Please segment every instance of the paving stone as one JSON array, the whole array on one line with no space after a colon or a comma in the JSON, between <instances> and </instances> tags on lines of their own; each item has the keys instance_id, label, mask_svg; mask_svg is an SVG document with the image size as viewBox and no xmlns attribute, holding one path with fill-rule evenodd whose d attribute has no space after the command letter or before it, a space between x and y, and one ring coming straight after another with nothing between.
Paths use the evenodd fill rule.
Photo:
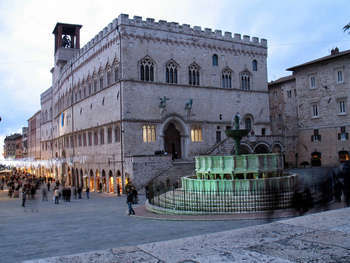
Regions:
<instances>
[{"instance_id":1,"label":"paving stone","mask_svg":"<svg viewBox=\"0 0 350 263\"><path fill-rule=\"evenodd\" d=\"M299 239L306 241L314 242L336 246L341 247L346 249L350 249L350 234L338 231L331 231L322 230L318 231L315 231L307 233L297 237Z\"/></svg>"},{"instance_id":2,"label":"paving stone","mask_svg":"<svg viewBox=\"0 0 350 263\"><path fill-rule=\"evenodd\" d=\"M249 250L254 251L259 253L289 260L293 262L307 263L311 262L338 263L346 263L350 262L350 250L328 244L324 244L315 242L311 242L298 239L300 238L288 238L283 240L279 240L275 242L270 243L266 243L261 245L250 247Z\"/></svg>"}]
</instances>

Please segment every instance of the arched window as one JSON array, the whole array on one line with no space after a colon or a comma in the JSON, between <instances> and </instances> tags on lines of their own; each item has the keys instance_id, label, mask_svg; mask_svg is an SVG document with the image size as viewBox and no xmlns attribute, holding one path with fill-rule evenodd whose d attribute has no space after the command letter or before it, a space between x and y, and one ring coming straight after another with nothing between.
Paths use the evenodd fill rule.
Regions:
<instances>
[{"instance_id":1,"label":"arched window","mask_svg":"<svg viewBox=\"0 0 350 263\"><path fill-rule=\"evenodd\" d=\"M177 65L175 61L171 60L171 61L167 63L166 68L166 82L169 83L177 83L177 74L178 70L177 69Z\"/></svg>"},{"instance_id":2,"label":"arched window","mask_svg":"<svg viewBox=\"0 0 350 263\"><path fill-rule=\"evenodd\" d=\"M215 53L212 57L212 65L214 66L218 66L218 55L216 54Z\"/></svg>"},{"instance_id":3,"label":"arched window","mask_svg":"<svg viewBox=\"0 0 350 263\"><path fill-rule=\"evenodd\" d=\"M251 131L252 127L252 119L250 117L246 117L245 120L245 129L249 131Z\"/></svg>"},{"instance_id":4,"label":"arched window","mask_svg":"<svg viewBox=\"0 0 350 263\"><path fill-rule=\"evenodd\" d=\"M232 88L232 71L229 69L227 68L223 70L222 75L222 88Z\"/></svg>"},{"instance_id":5,"label":"arched window","mask_svg":"<svg viewBox=\"0 0 350 263\"><path fill-rule=\"evenodd\" d=\"M245 72L241 73L241 89L244 90L250 90L250 84L251 86L250 80L250 76L249 72Z\"/></svg>"},{"instance_id":6,"label":"arched window","mask_svg":"<svg viewBox=\"0 0 350 263\"><path fill-rule=\"evenodd\" d=\"M196 63L192 63L189 67L189 85L199 86L200 84L200 82L199 67Z\"/></svg>"},{"instance_id":7,"label":"arched window","mask_svg":"<svg viewBox=\"0 0 350 263\"><path fill-rule=\"evenodd\" d=\"M107 73L107 86L111 85L112 81L112 73L110 68L108 68Z\"/></svg>"},{"instance_id":8,"label":"arched window","mask_svg":"<svg viewBox=\"0 0 350 263\"><path fill-rule=\"evenodd\" d=\"M101 145L104 144L104 128L101 128L100 133L100 143Z\"/></svg>"},{"instance_id":9,"label":"arched window","mask_svg":"<svg viewBox=\"0 0 350 263\"><path fill-rule=\"evenodd\" d=\"M151 59L151 58L147 56L148 57L146 57L140 61L140 79L143 81L154 81L154 63Z\"/></svg>"},{"instance_id":10,"label":"arched window","mask_svg":"<svg viewBox=\"0 0 350 263\"><path fill-rule=\"evenodd\" d=\"M115 65L114 72L114 80L116 83L119 79L119 68L116 66Z\"/></svg>"},{"instance_id":11,"label":"arched window","mask_svg":"<svg viewBox=\"0 0 350 263\"><path fill-rule=\"evenodd\" d=\"M258 65L257 60L253 60L252 63L252 69L253 71L257 71L258 69Z\"/></svg>"}]
</instances>

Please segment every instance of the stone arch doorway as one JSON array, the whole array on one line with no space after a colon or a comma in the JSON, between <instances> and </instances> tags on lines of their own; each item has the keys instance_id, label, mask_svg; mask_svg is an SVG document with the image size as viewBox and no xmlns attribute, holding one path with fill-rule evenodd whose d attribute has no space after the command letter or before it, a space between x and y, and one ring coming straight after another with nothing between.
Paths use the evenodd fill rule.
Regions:
<instances>
[{"instance_id":1,"label":"stone arch doorway","mask_svg":"<svg viewBox=\"0 0 350 263\"><path fill-rule=\"evenodd\" d=\"M94 191L94 174L92 170L90 170L90 175L89 179L90 189L92 191Z\"/></svg>"},{"instance_id":2,"label":"stone arch doorway","mask_svg":"<svg viewBox=\"0 0 350 263\"><path fill-rule=\"evenodd\" d=\"M321 153L319 152L314 151L316 152L311 153L311 166L321 166Z\"/></svg>"},{"instance_id":3,"label":"stone arch doorway","mask_svg":"<svg viewBox=\"0 0 350 263\"><path fill-rule=\"evenodd\" d=\"M95 191L100 191L101 193L102 189L102 184L100 176L100 172L97 170L96 169L95 176L96 180L95 181Z\"/></svg>"},{"instance_id":4,"label":"stone arch doorway","mask_svg":"<svg viewBox=\"0 0 350 263\"><path fill-rule=\"evenodd\" d=\"M164 149L167 153L172 155L172 159L180 159L182 155L181 142L181 135L180 131L176 128L176 125L172 122L170 122L167 126L164 131Z\"/></svg>"},{"instance_id":5,"label":"stone arch doorway","mask_svg":"<svg viewBox=\"0 0 350 263\"><path fill-rule=\"evenodd\" d=\"M105 170L102 170L102 180L101 178L102 182L102 192L107 192L107 187L106 174Z\"/></svg>"},{"instance_id":6,"label":"stone arch doorway","mask_svg":"<svg viewBox=\"0 0 350 263\"><path fill-rule=\"evenodd\" d=\"M108 185L109 193L114 193L114 181L113 174L111 170L109 170L108 177Z\"/></svg>"},{"instance_id":7,"label":"stone arch doorway","mask_svg":"<svg viewBox=\"0 0 350 263\"><path fill-rule=\"evenodd\" d=\"M118 169L117 174L116 182L117 186L116 189L118 195L120 195L122 192L122 178L121 173Z\"/></svg>"},{"instance_id":8,"label":"stone arch doorway","mask_svg":"<svg viewBox=\"0 0 350 263\"><path fill-rule=\"evenodd\" d=\"M260 154L269 153L269 149L267 145L263 144L260 144L256 146L254 150L254 151L256 154Z\"/></svg>"}]
</instances>

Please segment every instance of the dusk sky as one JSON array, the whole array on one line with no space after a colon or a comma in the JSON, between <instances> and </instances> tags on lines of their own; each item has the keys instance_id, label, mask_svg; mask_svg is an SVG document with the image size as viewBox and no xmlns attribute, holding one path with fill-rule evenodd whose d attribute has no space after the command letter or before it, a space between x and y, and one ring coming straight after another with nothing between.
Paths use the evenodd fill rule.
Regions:
<instances>
[{"instance_id":1,"label":"dusk sky","mask_svg":"<svg viewBox=\"0 0 350 263\"><path fill-rule=\"evenodd\" d=\"M0 160L2 156L4 136L21 131L22 126L27 126L27 120L40 109L40 94L51 86L51 75L50 70L53 66L54 44L54 38L52 32L57 22L81 24L81 45L82 47L122 12L132 17L135 15L153 18L157 21L161 19L182 24L187 24L226 31L268 39L268 81L290 74L285 69L329 54L332 48L339 47L340 51L350 49L350 35L343 32L342 27L350 21L349 8L349 1L343 0L294 0L276 1L250 0L210 0L193 1L179 0L175 1L157 0L140 1L130 0L126 1L106 0L101 1L85 0L36 1L24 0L1 0L0 5L0 115L2 119L0 123Z\"/></svg>"}]
</instances>

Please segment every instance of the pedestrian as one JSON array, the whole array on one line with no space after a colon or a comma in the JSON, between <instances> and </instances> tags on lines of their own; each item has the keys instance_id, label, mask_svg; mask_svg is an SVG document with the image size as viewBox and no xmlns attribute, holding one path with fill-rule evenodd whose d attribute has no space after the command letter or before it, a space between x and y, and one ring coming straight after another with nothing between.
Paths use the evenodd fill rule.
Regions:
<instances>
[{"instance_id":1,"label":"pedestrian","mask_svg":"<svg viewBox=\"0 0 350 263\"><path fill-rule=\"evenodd\" d=\"M55 200L55 204L59 204L59 192L58 188L55 188L54 193Z\"/></svg>"},{"instance_id":2,"label":"pedestrian","mask_svg":"<svg viewBox=\"0 0 350 263\"><path fill-rule=\"evenodd\" d=\"M133 200L133 204L137 204L138 202L138 193L135 187L132 187Z\"/></svg>"},{"instance_id":3,"label":"pedestrian","mask_svg":"<svg viewBox=\"0 0 350 263\"><path fill-rule=\"evenodd\" d=\"M128 214L129 216L131 215L135 215L135 211L133 210L132 205L134 197L133 192L131 191L129 191L127 197L128 210Z\"/></svg>"},{"instance_id":4,"label":"pedestrian","mask_svg":"<svg viewBox=\"0 0 350 263\"><path fill-rule=\"evenodd\" d=\"M51 187L50 181L48 181L47 185L47 189L49 193L50 191L50 185Z\"/></svg>"},{"instance_id":5,"label":"pedestrian","mask_svg":"<svg viewBox=\"0 0 350 263\"><path fill-rule=\"evenodd\" d=\"M77 189L74 185L72 188L72 190L74 195L74 199L77 199Z\"/></svg>"},{"instance_id":6,"label":"pedestrian","mask_svg":"<svg viewBox=\"0 0 350 263\"><path fill-rule=\"evenodd\" d=\"M26 190L23 186L22 191L22 207L25 207L26 197Z\"/></svg>"},{"instance_id":7,"label":"pedestrian","mask_svg":"<svg viewBox=\"0 0 350 263\"><path fill-rule=\"evenodd\" d=\"M117 187L117 193L119 197L120 195L120 186L118 182Z\"/></svg>"},{"instance_id":8,"label":"pedestrian","mask_svg":"<svg viewBox=\"0 0 350 263\"><path fill-rule=\"evenodd\" d=\"M47 189L45 185L42 187L42 201L48 201L47 194Z\"/></svg>"},{"instance_id":9,"label":"pedestrian","mask_svg":"<svg viewBox=\"0 0 350 263\"><path fill-rule=\"evenodd\" d=\"M81 199L82 199L82 187L78 187L78 192L77 190L78 194L78 198Z\"/></svg>"},{"instance_id":10,"label":"pedestrian","mask_svg":"<svg viewBox=\"0 0 350 263\"><path fill-rule=\"evenodd\" d=\"M88 186L87 185L86 192L86 198L89 199L89 193L90 191Z\"/></svg>"},{"instance_id":11,"label":"pedestrian","mask_svg":"<svg viewBox=\"0 0 350 263\"><path fill-rule=\"evenodd\" d=\"M67 201L70 202L71 198L71 196L72 192L70 187L68 187L67 190Z\"/></svg>"}]
</instances>

